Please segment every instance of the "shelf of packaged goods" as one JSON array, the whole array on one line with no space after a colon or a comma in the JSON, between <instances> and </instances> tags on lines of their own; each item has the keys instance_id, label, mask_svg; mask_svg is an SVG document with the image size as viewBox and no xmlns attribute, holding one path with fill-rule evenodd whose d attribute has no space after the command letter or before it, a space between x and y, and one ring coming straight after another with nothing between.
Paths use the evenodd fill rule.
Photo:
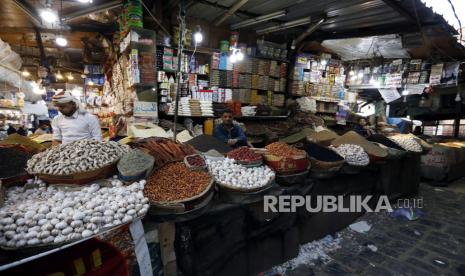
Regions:
<instances>
[{"instance_id":1,"label":"shelf of packaged goods","mask_svg":"<svg viewBox=\"0 0 465 276\"><path fill-rule=\"evenodd\" d=\"M326 98L320 97L310 96L310 98L315 100L319 102L335 103L339 103L340 100L336 99Z\"/></svg>"},{"instance_id":2,"label":"shelf of packaged goods","mask_svg":"<svg viewBox=\"0 0 465 276\"><path fill-rule=\"evenodd\" d=\"M285 119L289 117L287 115L277 116L273 116L269 115L271 116L234 116L234 119L240 120L243 119L247 120L262 119ZM221 118L218 116L196 116L182 115L178 115L178 117L187 118ZM164 114L164 116L173 117L175 116L172 114Z\"/></svg>"},{"instance_id":3,"label":"shelf of packaged goods","mask_svg":"<svg viewBox=\"0 0 465 276\"><path fill-rule=\"evenodd\" d=\"M130 87L134 88L141 87L156 87L157 85L157 83L134 83L136 84L132 84Z\"/></svg>"},{"instance_id":4,"label":"shelf of packaged goods","mask_svg":"<svg viewBox=\"0 0 465 276\"><path fill-rule=\"evenodd\" d=\"M197 47L196 49L191 47L186 47L182 50L185 52L192 52L192 54L195 50L195 53L206 54L210 55L214 53L218 53L221 51L218 49L203 47ZM178 50L178 48L173 46L169 46L157 44L156 46L160 48L168 48L176 50Z\"/></svg>"},{"instance_id":5,"label":"shelf of packaged goods","mask_svg":"<svg viewBox=\"0 0 465 276\"><path fill-rule=\"evenodd\" d=\"M6 107L0 106L0 110L10 110L19 111L21 110L20 107Z\"/></svg>"}]
</instances>

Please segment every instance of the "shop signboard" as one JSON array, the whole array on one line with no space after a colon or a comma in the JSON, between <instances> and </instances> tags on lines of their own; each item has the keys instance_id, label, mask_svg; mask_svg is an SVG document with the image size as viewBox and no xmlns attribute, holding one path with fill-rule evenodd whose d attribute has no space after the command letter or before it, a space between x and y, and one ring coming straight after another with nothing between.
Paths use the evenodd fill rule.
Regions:
<instances>
[{"instance_id":1,"label":"shop signboard","mask_svg":"<svg viewBox=\"0 0 465 276\"><path fill-rule=\"evenodd\" d=\"M430 81L430 85L436 85L441 83L441 80L443 68L444 64L442 63L438 64L436 64L432 65L431 69L430 78L429 83Z\"/></svg>"},{"instance_id":2,"label":"shop signboard","mask_svg":"<svg viewBox=\"0 0 465 276\"><path fill-rule=\"evenodd\" d=\"M134 116L139 117L153 117L158 118L158 113L157 104L158 103L154 102L134 101Z\"/></svg>"},{"instance_id":3,"label":"shop signboard","mask_svg":"<svg viewBox=\"0 0 465 276\"><path fill-rule=\"evenodd\" d=\"M401 96L395 88L390 88L386 89L378 89L379 92L386 103L390 103L402 97Z\"/></svg>"}]
</instances>

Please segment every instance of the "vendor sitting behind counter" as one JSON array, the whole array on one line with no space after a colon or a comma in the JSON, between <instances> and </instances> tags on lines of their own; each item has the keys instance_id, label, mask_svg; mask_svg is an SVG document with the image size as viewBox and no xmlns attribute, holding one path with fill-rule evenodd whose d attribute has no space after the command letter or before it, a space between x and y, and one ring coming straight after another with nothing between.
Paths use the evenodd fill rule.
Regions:
<instances>
[{"instance_id":1,"label":"vendor sitting behind counter","mask_svg":"<svg viewBox=\"0 0 465 276\"><path fill-rule=\"evenodd\" d=\"M214 137L222 141L232 147L235 148L242 146L248 146L247 139L243 131L239 125L233 123L233 113L229 110L225 110L222 115L222 123L214 128Z\"/></svg>"}]
</instances>

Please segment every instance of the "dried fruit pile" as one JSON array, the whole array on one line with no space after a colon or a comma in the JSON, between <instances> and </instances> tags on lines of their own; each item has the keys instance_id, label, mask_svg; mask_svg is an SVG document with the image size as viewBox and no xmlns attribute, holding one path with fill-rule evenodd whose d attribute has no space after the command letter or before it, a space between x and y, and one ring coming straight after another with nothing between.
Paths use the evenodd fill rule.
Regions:
<instances>
[{"instance_id":1,"label":"dried fruit pile","mask_svg":"<svg viewBox=\"0 0 465 276\"><path fill-rule=\"evenodd\" d=\"M245 146L237 148L231 151L227 154L227 157L233 159L242 163L255 163L263 160L262 155L258 154L249 148Z\"/></svg>"},{"instance_id":2,"label":"dried fruit pile","mask_svg":"<svg viewBox=\"0 0 465 276\"><path fill-rule=\"evenodd\" d=\"M173 163L167 164L155 172L146 184L144 191L145 195L152 201L159 202L168 202L191 198L202 193L209 185L212 178L207 172L201 171L192 171L182 162Z\"/></svg>"},{"instance_id":3,"label":"dried fruit pile","mask_svg":"<svg viewBox=\"0 0 465 276\"><path fill-rule=\"evenodd\" d=\"M189 166L197 168L204 167L206 167L206 163L203 157L197 154L195 155L188 156L186 157L186 161L189 165Z\"/></svg>"},{"instance_id":4,"label":"dried fruit pile","mask_svg":"<svg viewBox=\"0 0 465 276\"><path fill-rule=\"evenodd\" d=\"M27 163L27 171L32 174L70 175L71 174L95 170L117 162L123 154L129 151L129 146L120 144L112 141L108 142L101 142L93 140L79 140L68 144L64 144L50 148L43 152L34 155Z\"/></svg>"},{"instance_id":5,"label":"dried fruit pile","mask_svg":"<svg viewBox=\"0 0 465 276\"><path fill-rule=\"evenodd\" d=\"M139 181L124 187L120 181L112 179L112 187L101 187L97 184L93 184L78 191L72 190L61 190L53 186L45 187L41 185L37 188L24 190L24 187L12 187L7 191L5 204L0 210L0 245L12 248L19 248L27 246L45 245L73 241L99 233L102 229L115 226L132 221L136 217L145 215L149 207L147 198L145 198L142 191L146 180Z\"/></svg>"},{"instance_id":6,"label":"dried fruit pile","mask_svg":"<svg viewBox=\"0 0 465 276\"><path fill-rule=\"evenodd\" d=\"M420 153L423 151L422 147L419 142L412 137L411 137L404 135L397 135L388 137L391 140L397 144L404 149L408 151Z\"/></svg>"},{"instance_id":7,"label":"dried fruit pile","mask_svg":"<svg viewBox=\"0 0 465 276\"><path fill-rule=\"evenodd\" d=\"M133 143L134 146L138 147L146 152L151 155L155 157L155 167L158 168L168 163L182 161L185 156L195 154L196 152L194 148L190 145L177 143L169 139L165 138L161 138L151 137Z\"/></svg>"},{"instance_id":8,"label":"dried fruit pile","mask_svg":"<svg viewBox=\"0 0 465 276\"><path fill-rule=\"evenodd\" d=\"M267 149L268 153L269 154L273 155L287 158L291 158L297 156L301 156L306 154L305 151L296 148L288 145L288 144L280 142L275 142L271 144L270 144L265 147Z\"/></svg>"}]
</instances>

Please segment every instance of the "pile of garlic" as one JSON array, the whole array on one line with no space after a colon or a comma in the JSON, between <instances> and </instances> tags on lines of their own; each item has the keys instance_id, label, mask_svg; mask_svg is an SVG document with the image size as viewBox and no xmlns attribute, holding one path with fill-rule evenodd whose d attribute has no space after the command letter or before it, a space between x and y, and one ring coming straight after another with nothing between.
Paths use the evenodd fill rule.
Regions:
<instances>
[{"instance_id":1,"label":"pile of garlic","mask_svg":"<svg viewBox=\"0 0 465 276\"><path fill-rule=\"evenodd\" d=\"M412 137L401 135L395 135L393 136L387 137L404 149L408 151L421 153L423 150L421 144L418 142Z\"/></svg>"},{"instance_id":2,"label":"pile of garlic","mask_svg":"<svg viewBox=\"0 0 465 276\"><path fill-rule=\"evenodd\" d=\"M112 141L108 142L101 142L93 140L80 140L66 144L50 148L43 152L34 155L27 163L27 171L31 174L36 174L67 175L75 173L90 171L101 168L118 161L123 154L129 151L129 146L117 143Z\"/></svg>"},{"instance_id":3,"label":"pile of garlic","mask_svg":"<svg viewBox=\"0 0 465 276\"><path fill-rule=\"evenodd\" d=\"M220 160L213 160L207 159L207 164L210 172L214 177L216 182L221 185L233 188L248 189L256 189L268 185L275 177L275 172L267 166L248 168L242 165L236 163L234 159L225 158Z\"/></svg>"},{"instance_id":4,"label":"pile of garlic","mask_svg":"<svg viewBox=\"0 0 465 276\"><path fill-rule=\"evenodd\" d=\"M333 148L338 154L342 156L349 165L356 166L367 166L369 163L369 157L368 155L361 146L352 144L341 144L341 145L335 148Z\"/></svg>"},{"instance_id":5,"label":"pile of garlic","mask_svg":"<svg viewBox=\"0 0 465 276\"><path fill-rule=\"evenodd\" d=\"M73 190L60 190L53 186L46 187L42 185L38 188L24 190L22 187L12 187L7 192L5 204L0 210L0 245L12 248L20 248L26 246L44 245L76 240L97 234L102 229L115 226L132 221L136 217L143 216L149 208L148 199L144 197L143 192L145 179L127 186L123 186L121 180L111 179L112 187L101 187L96 183L77 191Z\"/></svg>"}]
</instances>

